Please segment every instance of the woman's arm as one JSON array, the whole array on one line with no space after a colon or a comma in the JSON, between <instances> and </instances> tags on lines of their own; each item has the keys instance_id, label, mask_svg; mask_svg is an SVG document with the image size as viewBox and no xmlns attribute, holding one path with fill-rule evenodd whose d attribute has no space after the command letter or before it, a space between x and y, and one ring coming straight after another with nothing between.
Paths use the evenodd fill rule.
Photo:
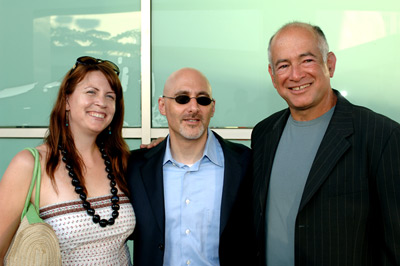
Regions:
<instances>
[{"instance_id":1,"label":"woman's arm","mask_svg":"<svg viewBox=\"0 0 400 266\"><path fill-rule=\"evenodd\" d=\"M34 159L31 153L27 150L23 150L16 155L12 160L5 172L4 175L0 181L0 212L1 216L0 229L0 266L4 265L3 264L4 257L7 251L11 241L19 225L22 211L24 207L25 201L32 178L34 163Z\"/></svg>"}]
</instances>

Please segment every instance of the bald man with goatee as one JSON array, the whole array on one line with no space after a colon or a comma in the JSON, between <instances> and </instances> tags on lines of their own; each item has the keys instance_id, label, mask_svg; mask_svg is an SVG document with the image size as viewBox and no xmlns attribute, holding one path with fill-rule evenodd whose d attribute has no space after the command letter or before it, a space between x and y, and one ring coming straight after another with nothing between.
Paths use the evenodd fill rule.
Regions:
<instances>
[{"instance_id":1,"label":"bald man with goatee","mask_svg":"<svg viewBox=\"0 0 400 266\"><path fill-rule=\"evenodd\" d=\"M134 234L134 262L135 266L182 265L253 265L253 250L254 237L252 230L252 224L250 198L251 153L249 148L223 139L209 128L209 123L215 112L216 101L213 97L210 83L202 73L192 68L183 68L171 74L165 83L163 94L158 101L160 113L168 119L169 134L166 139L154 148L133 151L129 163L127 178L136 217L136 226Z\"/></svg>"}]
</instances>

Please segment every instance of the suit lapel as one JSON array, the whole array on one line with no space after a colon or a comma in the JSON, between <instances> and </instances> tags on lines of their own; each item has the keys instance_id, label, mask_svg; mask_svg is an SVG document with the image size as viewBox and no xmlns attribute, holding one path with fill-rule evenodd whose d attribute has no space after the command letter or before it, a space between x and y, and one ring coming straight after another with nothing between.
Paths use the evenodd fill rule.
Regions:
<instances>
[{"instance_id":1,"label":"suit lapel","mask_svg":"<svg viewBox=\"0 0 400 266\"><path fill-rule=\"evenodd\" d=\"M226 145L224 141L218 138L223 149L225 165L224 166L224 173L223 190L221 202L220 230L220 235L224 230L231 213L231 211L236 200L242 178L244 178L243 173L243 167L241 167L241 162L238 160L239 156Z\"/></svg>"},{"instance_id":2,"label":"suit lapel","mask_svg":"<svg viewBox=\"0 0 400 266\"><path fill-rule=\"evenodd\" d=\"M273 130L265 134L263 143L264 145L261 150L262 154L257 155L261 156L257 162L257 167L261 167L262 170L256 172L262 174L262 178L257 178L255 179L261 181L255 185L259 192L257 193L259 196L258 198L260 207L262 212L264 212L266 207L266 199L268 191L269 184L272 167L277 147L278 147L279 141L289 116L289 109L287 109L274 125ZM257 156L256 153L254 156Z\"/></svg>"},{"instance_id":3,"label":"suit lapel","mask_svg":"<svg viewBox=\"0 0 400 266\"><path fill-rule=\"evenodd\" d=\"M141 168L141 177L151 206L155 217L162 233L164 234L165 222L164 194L163 187L163 160L165 152L166 146L166 139L156 147L151 150L145 155L146 161Z\"/></svg>"},{"instance_id":4,"label":"suit lapel","mask_svg":"<svg viewBox=\"0 0 400 266\"><path fill-rule=\"evenodd\" d=\"M352 110L352 105L336 91L335 92L338 98L334 113L331 120L324 137L321 143L310 171L303 193L299 209L299 213L309 201L324 182L341 157L351 145L347 139L347 137L353 133Z\"/></svg>"}]
</instances>

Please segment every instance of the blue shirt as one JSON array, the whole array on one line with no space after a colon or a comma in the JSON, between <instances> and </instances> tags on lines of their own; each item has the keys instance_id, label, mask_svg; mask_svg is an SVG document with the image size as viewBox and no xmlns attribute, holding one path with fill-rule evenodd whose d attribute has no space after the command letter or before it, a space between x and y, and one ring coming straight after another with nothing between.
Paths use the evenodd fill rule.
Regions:
<instances>
[{"instance_id":1,"label":"blue shirt","mask_svg":"<svg viewBox=\"0 0 400 266\"><path fill-rule=\"evenodd\" d=\"M166 149L163 165L164 199L165 201L165 242L164 265L168 266L189 265L219 265L219 255L220 217L221 202L224 176L224 157L222 149L219 142L211 131L208 128L208 136L204 152L202 158L191 166L185 165L178 162L172 158L168 136Z\"/></svg>"}]
</instances>

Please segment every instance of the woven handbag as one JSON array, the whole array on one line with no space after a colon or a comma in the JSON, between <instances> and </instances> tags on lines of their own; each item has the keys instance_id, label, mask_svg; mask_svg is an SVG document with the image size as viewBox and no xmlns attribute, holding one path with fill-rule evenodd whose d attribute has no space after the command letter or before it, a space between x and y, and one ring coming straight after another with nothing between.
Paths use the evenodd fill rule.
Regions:
<instances>
[{"instance_id":1,"label":"woven handbag","mask_svg":"<svg viewBox=\"0 0 400 266\"><path fill-rule=\"evenodd\" d=\"M39 158L39 154L37 150L33 148L26 148L33 154L35 161L33 175L28 194L26 198L25 205L21 217L21 222L13 238L4 260L4 264L10 266L32 265L33 266L61 265L61 257L58 239L54 231L51 226L43 221L39 216L40 182L41 184L41 168ZM35 200L35 205L31 204L30 200L35 183L36 183Z\"/></svg>"}]
</instances>

